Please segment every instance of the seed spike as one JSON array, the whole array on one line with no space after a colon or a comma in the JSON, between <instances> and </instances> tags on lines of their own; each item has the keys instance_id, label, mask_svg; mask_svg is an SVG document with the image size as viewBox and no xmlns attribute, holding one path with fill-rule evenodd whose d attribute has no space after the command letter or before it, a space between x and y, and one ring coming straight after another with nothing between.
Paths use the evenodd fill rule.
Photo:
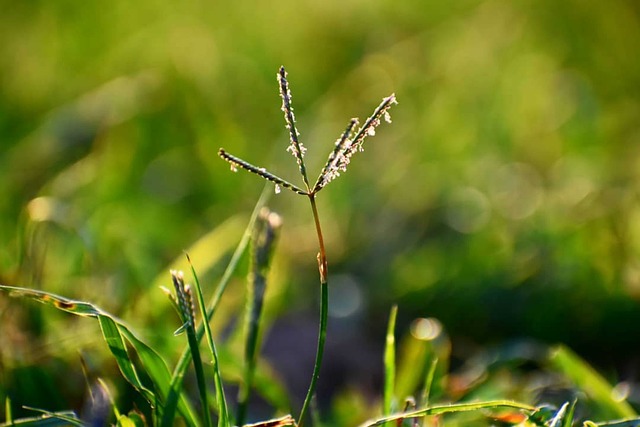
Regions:
<instances>
[{"instance_id":1,"label":"seed spike","mask_svg":"<svg viewBox=\"0 0 640 427\"><path fill-rule=\"evenodd\" d=\"M283 179L269 172L264 168L257 167L239 158L228 153L221 147L218 152L219 156L237 169L237 168L241 168L250 172L258 175L265 179L275 183L275 184L288 189L298 194L307 195L307 191L306 191Z\"/></svg>"},{"instance_id":2,"label":"seed spike","mask_svg":"<svg viewBox=\"0 0 640 427\"><path fill-rule=\"evenodd\" d=\"M291 103L292 98L287 79L286 78L287 74L284 66L281 66L278 74L277 75L280 91L280 95L282 99L282 106L281 108L284 114L287 129L289 130L290 138L290 144L287 150L293 154L297 162L306 187L309 188L309 185L305 166L303 158L306 151L306 148L299 141L299 133L295 125L295 117Z\"/></svg>"},{"instance_id":3,"label":"seed spike","mask_svg":"<svg viewBox=\"0 0 640 427\"><path fill-rule=\"evenodd\" d=\"M352 118L342 135L336 142L333 150L330 154L326 163L322 171L318 177L314 186L313 193L317 192L328 183L340 175L340 171L346 171L346 167L350 159L344 156L345 149L352 144L351 138L353 130L358 123L358 118Z\"/></svg>"},{"instance_id":4,"label":"seed spike","mask_svg":"<svg viewBox=\"0 0 640 427\"><path fill-rule=\"evenodd\" d=\"M384 117L385 121L390 122L391 119L388 110L392 105L397 103L394 93L384 99L353 137L351 137L351 133L354 127L357 123L357 119L353 119L350 123L340 139L337 141L336 146L330 155L328 160L313 189L313 193L320 191L324 186L340 175L341 172L345 172L351 158L355 152L363 151L363 141L368 136L375 136L375 128L381 123L380 119Z\"/></svg>"}]
</instances>

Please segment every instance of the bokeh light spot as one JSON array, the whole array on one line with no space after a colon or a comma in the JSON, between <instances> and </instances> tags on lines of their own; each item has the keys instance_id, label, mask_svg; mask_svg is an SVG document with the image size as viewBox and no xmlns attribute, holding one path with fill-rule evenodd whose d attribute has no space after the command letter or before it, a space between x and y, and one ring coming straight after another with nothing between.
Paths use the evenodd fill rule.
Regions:
<instances>
[{"instance_id":1,"label":"bokeh light spot","mask_svg":"<svg viewBox=\"0 0 640 427\"><path fill-rule=\"evenodd\" d=\"M442 325L440 321L435 318L420 318L413 321L410 328L412 336L420 340L424 340L428 341L436 339L442 332Z\"/></svg>"}]
</instances>

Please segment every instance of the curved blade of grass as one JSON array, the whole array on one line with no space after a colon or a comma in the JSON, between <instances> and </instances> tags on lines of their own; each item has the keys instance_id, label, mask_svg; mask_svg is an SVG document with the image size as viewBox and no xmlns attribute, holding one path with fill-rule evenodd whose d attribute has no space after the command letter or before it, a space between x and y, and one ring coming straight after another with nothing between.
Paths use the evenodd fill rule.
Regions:
<instances>
[{"instance_id":1,"label":"curved blade of grass","mask_svg":"<svg viewBox=\"0 0 640 427\"><path fill-rule=\"evenodd\" d=\"M170 388L171 379L171 375L166 363L158 353L145 343L138 338L131 330L124 326L120 326L120 331L134 347L147 372L150 376L158 388L163 402L167 402ZM188 423L196 424L197 422L193 409L187 400L182 396L178 403L178 409Z\"/></svg>"},{"instance_id":2,"label":"curved blade of grass","mask_svg":"<svg viewBox=\"0 0 640 427\"><path fill-rule=\"evenodd\" d=\"M503 408L518 409L527 412L532 412L536 409L529 405L511 401L503 400L495 400L497 401L476 402L433 406L414 411L407 412L396 414L378 419L365 422L359 427L372 427L384 425L387 422L419 417L445 414L450 413L474 411L486 409L496 409Z\"/></svg>"},{"instance_id":3,"label":"curved blade of grass","mask_svg":"<svg viewBox=\"0 0 640 427\"><path fill-rule=\"evenodd\" d=\"M107 316L99 315L98 320L102 331L103 337L115 359L121 372L125 379L137 389L154 408L157 404L157 399L154 393L143 385L139 378L137 371L128 353L125 342L115 321Z\"/></svg>"},{"instance_id":4,"label":"curved blade of grass","mask_svg":"<svg viewBox=\"0 0 640 427\"><path fill-rule=\"evenodd\" d=\"M125 323L96 306L90 303L68 299L51 293L32 289L0 285L0 290L7 291L12 296L29 298L72 314L84 317L94 317L99 320L103 336L118 365L126 380L139 390L160 415L163 409L162 403L168 396L171 378L166 364L159 354L139 339L135 335ZM134 365L127 352L122 339L123 334L135 350L149 376L160 394L160 398L141 384ZM196 423L195 417L192 410L183 398L178 404L182 415L194 424Z\"/></svg>"},{"instance_id":5,"label":"curved blade of grass","mask_svg":"<svg viewBox=\"0 0 640 427\"><path fill-rule=\"evenodd\" d=\"M610 418L632 418L637 416L637 414L628 402L613 399L612 387L607 381L582 359L566 347L561 345L554 348L551 352L549 358L552 367L566 375L580 390L584 391L599 409L603 417Z\"/></svg>"},{"instance_id":6,"label":"curved blade of grass","mask_svg":"<svg viewBox=\"0 0 640 427\"><path fill-rule=\"evenodd\" d=\"M43 415L18 419L5 423L0 424L0 427L7 427L11 426L20 427L53 427L74 425L79 426L84 426L83 422L79 419L73 411L69 411L51 412L34 408L26 407L24 408L26 409L43 413Z\"/></svg>"},{"instance_id":7,"label":"curved blade of grass","mask_svg":"<svg viewBox=\"0 0 640 427\"><path fill-rule=\"evenodd\" d=\"M199 280L191 260L187 254L187 258L190 265L191 271L194 278L196 293L199 309L202 314L203 318L202 324L209 347L213 363L214 379L219 418L218 423L218 427L226 427L230 425L229 421L227 405L220 372L219 360L209 324L206 317L206 308ZM197 347L198 341L194 330L194 338ZM203 402L204 406L208 402Z\"/></svg>"},{"instance_id":8,"label":"curved blade of grass","mask_svg":"<svg viewBox=\"0 0 640 427\"><path fill-rule=\"evenodd\" d=\"M383 415L389 415L393 412L395 386L396 368L395 332L395 328L398 308L397 305L393 305L390 312L386 337L386 341L384 353L384 380L383 403Z\"/></svg>"},{"instance_id":9,"label":"curved blade of grass","mask_svg":"<svg viewBox=\"0 0 640 427\"><path fill-rule=\"evenodd\" d=\"M252 229L259 212L266 203L271 195L270 186L265 185L261 195L257 202L243 236L235 250L223 275L218 284L215 292L207 307L206 314L207 321L210 321L232 276L233 275L250 239ZM176 408L179 398L183 378L192 356L187 347L183 352L174 370L171 381L162 419L160 425L164 427L172 426L174 421ZM200 325L197 330L196 337L199 342L204 335L204 326ZM187 422L191 426L195 425Z\"/></svg>"}]
</instances>

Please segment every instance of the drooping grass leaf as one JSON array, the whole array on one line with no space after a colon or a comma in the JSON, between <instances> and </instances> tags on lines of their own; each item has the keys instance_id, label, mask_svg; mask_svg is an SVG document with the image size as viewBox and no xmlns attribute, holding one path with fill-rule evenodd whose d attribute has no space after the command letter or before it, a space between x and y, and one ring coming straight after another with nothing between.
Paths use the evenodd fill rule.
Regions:
<instances>
[{"instance_id":1,"label":"drooping grass leaf","mask_svg":"<svg viewBox=\"0 0 640 427\"><path fill-rule=\"evenodd\" d=\"M8 292L12 296L29 298L75 315L86 317L93 317L98 319L104 338L124 377L131 385L139 391L158 413L162 414L164 400L168 395L170 375L165 362L154 350L137 338L128 326L121 320L90 303L68 299L48 292L4 285L0 285L0 290ZM159 396L142 384L138 375L133 361L128 353L123 337L129 342L140 358L145 369L154 384ZM193 412L186 401L182 399L179 404L182 415L196 423Z\"/></svg>"},{"instance_id":2,"label":"drooping grass leaf","mask_svg":"<svg viewBox=\"0 0 640 427\"><path fill-rule=\"evenodd\" d=\"M128 353L126 345L122 335L116 323L109 316L99 315L97 317L102 331L103 337L115 359L121 372L125 379L141 392L147 401L154 407L156 399L154 393L142 384L135 367Z\"/></svg>"}]
</instances>

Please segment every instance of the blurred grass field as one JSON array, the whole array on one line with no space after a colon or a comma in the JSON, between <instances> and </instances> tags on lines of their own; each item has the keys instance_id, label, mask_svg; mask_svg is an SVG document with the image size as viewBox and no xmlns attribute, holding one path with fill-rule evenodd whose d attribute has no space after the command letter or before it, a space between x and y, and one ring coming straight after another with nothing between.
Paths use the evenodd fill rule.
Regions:
<instances>
[{"instance_id":1,"label":"blurred grass field","mask_svg":"<svg viewBox=\"0 0 640 427\"><path fill-rule=\"evenodd\" d=\"M170 283L169 268L188 249L208 294L242 235L247 219L264 186L252 176L232 173L216 153L220 146L296 182L296 169L289 154L275 76L280 64L287 67L301 139L308 148L307 163L312 170L320 170L331 146L351 117L365 118L383 97L395 92L400 104L391 111L394 124L382 127L345 174L318 197L327 243L332 301L325 385L320 384L320 396L338 395L336 415L355 387L367 396L379 394L384 337L389 306L399 304L398 333L406 334L415 318L437 318L453 342L454 356L461 360L493 346L521 340L566 344L603 370L611 381L638 381L640 338L636 326L640 321L640 177L640 5L632 0L601 2L510 1L244 2L72 2L66 0L5 3L0 23L0 283L40 289L97 304L127 321L156 347L176 357L184 344L175 340L176 319L157 285ZM82 405L84 380L78 365L80 351L99 377L118 377L95 324L0 295L0 398L8 396L17 404L59 410ZM265 335L265 350L299 404L313 361L317 296L316 246L312 219L302 201L285 193L273 196L269 205L285 219L267 294L265 316L273 332ZM212 326L232 352L237 340L229 332L242 312L246 258Z\"/></svg>"}]
</instances>

